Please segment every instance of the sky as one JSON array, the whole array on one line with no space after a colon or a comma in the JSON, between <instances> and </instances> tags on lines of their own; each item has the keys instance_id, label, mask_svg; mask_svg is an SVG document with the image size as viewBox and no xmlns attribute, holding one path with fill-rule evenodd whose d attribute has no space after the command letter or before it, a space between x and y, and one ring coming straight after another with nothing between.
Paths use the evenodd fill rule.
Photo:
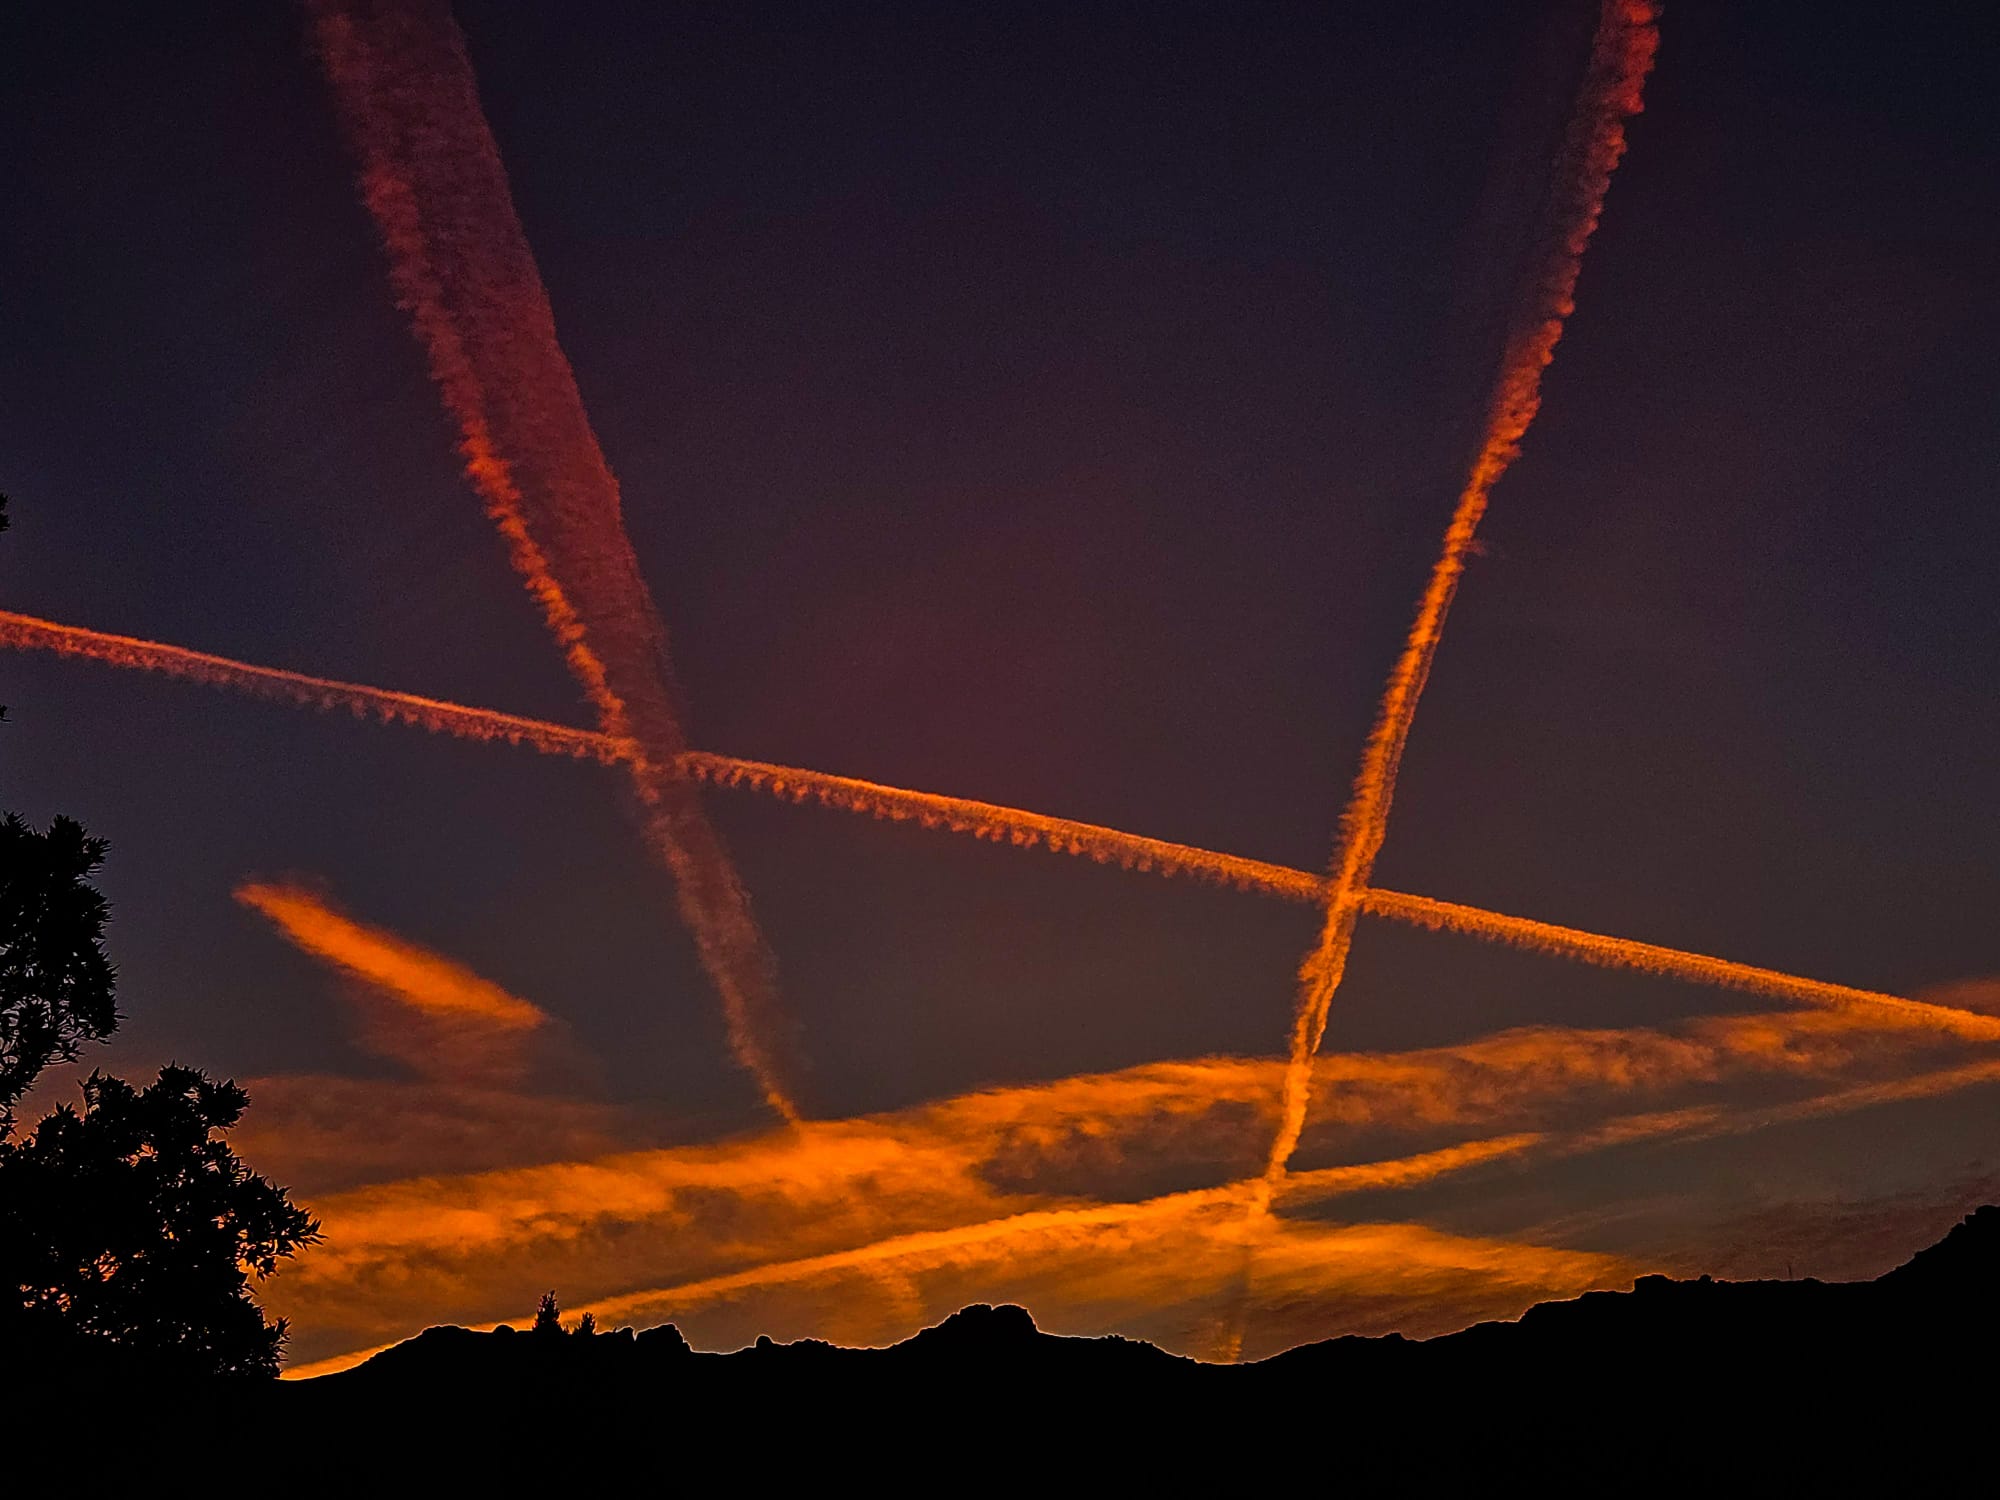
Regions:
<instances>
[{"instance_id":1,"label":"sky","mask_svg":"<svg viewBox=\"0 0 2000 1500\"><path fill-rule=\"evenodd\" d=\"M1645 1273L1874 1275L2000 1190L1989 1046L1366 920L1336 1004L1281 1227L1255 1241L1227 1187L1259 1168L1313 909L722 789L702 793L775 957L806 1124L783 1130L731 1053L715 997L614 769L276 705L68 658L0 657L0 806L104 835L124 1027L85 1062L135 1074L173 1058L247 1083L242 1151L323 1218L328 1239L263 1288L303 1367L446 1321L523 1320L545 1286L613 1321L676 1321L704 1348L807 1335L883 1343L972 1300L1021 1300L1058 1331L1122 1331L1213 1358L1237 1321L1248 1357L1339 1331L1435 1331ZM578 387L612 469L700 748L1028 808L1321 871L1370 723L1473 452L1595 7L1389 6L577 6L467 2L454 8ZM1996 517L2000 127L1964 5L1889 14L1676 4L1523 455L1497 489L1414 727L1377 884L1862 987L2000 1014ZM15 523L0 545L0 609L586 727L593 722L474 494L388 270L300 10L81 4L0 19L0 477Z\"/></svg>"}]
</instances>

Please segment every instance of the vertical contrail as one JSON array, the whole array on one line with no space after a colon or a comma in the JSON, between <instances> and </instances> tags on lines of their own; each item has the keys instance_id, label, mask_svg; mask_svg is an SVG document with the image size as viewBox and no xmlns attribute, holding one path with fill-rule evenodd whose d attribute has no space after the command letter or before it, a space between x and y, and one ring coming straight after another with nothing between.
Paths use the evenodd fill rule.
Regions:
<instances>
[{"instance_id":1,"label":"vertical contrail","mask_svg":"<svg viewBox=\"0 0 2000 1500\"><path fill-rule=\"evenodd\" d=\"M1304 961L1282 1095L1280 1125L1267 1160L1265 1205L1297 1145L1305 1121L1311 1077L1310 1061L1324 1035L1332 999L1343 977L1355 926L1386 831L1400 760L1456 589L1492 488L1512 462L1539 406L1541 380L1570 312L1583 253L1598 222L1610 177L1625 149L1624 120L1640 111L1642 88L1657 46L1654 7L1646 0L1604 0L1577 111L1565 139L1555 244L1537 287L1529 319L1509 344L1476 459L1450 522L1444 544L1402 653L1393 670L1347 807L1320 942Z\"/></svg>"},{"instance_id":2,"label":"vertical contrail","mask_svg":"<svg viewBox=\"0 0 2000 1500\"><path fill-rule=\"evenodd\" d=\"M781 1059L773 964L730 860L677 763L688 748L669 676L664 634L623 525L619 490L590 427L483 111L463 42L443 0L310 0L320 55L360 162L363 197L386 246L393 285L428 356L432 376L458 429L467 471L606 735L640 747L628 766L648 844L674 875L680 910L723 1005L734 1052L781 1116L799 1118Z\"/></svg>"}]
</instances>

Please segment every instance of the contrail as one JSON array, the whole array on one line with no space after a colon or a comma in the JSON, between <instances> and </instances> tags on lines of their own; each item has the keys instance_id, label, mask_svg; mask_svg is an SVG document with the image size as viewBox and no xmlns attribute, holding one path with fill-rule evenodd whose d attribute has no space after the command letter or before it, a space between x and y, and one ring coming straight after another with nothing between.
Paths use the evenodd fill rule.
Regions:
<instances>
[{"instance_id":1,"label":"contrail","mask_svg":"<svg viewBox=\"0 0 2000 1500\"><path fill-rule=\"evenodd\" d=\"M1147 1196L1160 1160L1205 1164L1249 1191L1260 1181L1284 1058L1209 1058L1160 1063L1018 1087L986 1089L882 1115L808 1124L714 1144L637 1151L608 1144L587 1156L438 1177L413 1160L410 1177L353 1189L315 1203L338 1245L287 1283L284 1310L307 1322L395 1268L428 1267L400 1284L405 1306L435 1320L438 1299L501 1283L529 1250L590 1241L594 1226L620 1221L638 1284L682 1283L740 1269L747 1253L764 1263L797 1261L904 1235L978 1224L1071 1204L1112 1205ZM1667 1029L1522 1028L1439 1049L1315 1057L1317 1108L1306 1141L1332 1152L1417 1131L1421 1145L1457 1138L1440 1154L1287 1173L1277 1202L1298 1204L1321 1188L1393 1188L1485 1161L1527 1160L1657 1138L1704 1136L1740 1117L1721 1106L1752 1080L1840 1089L1817 1112L1968 1086L2000 1072L2000 1062L1976 1056L1918 1087L1885 1071L1941 1058L1937 1033L1895 1024L1890 1015L1810 1010L1707 1018ZM1224 1260L1248 1247L1241 1198L1197 1226ZM1637 1113L1589 1123L1566 1103L1580 1097ZM1113 1223L1096 1226L1076 1248L1095 1257L1123 1232ZM1259 1265L1281 1259L1288 1226L1279 1226ZM1748 1124L1794 1116L1787 1105L1754 1111ZM265 1121L276 1150L291 1122L281 1115ZM1226 1266L1215 1266L1218 1295L1234 1289ZM461 1302L458 1321L481 1313L482 1303Z\"/></svg>"},{"instance_id":2,"label":"contrail","mask_svg":"<svg viewBox=\"0 0 2000 1500\"><path fill-rule=\"evenodd\" d=\"M682 1310L732 1294L795 1283L848 1271L869 1271L891 1262L909 1262L919 1269L947 1264L971 1248L999 1247L1024 1238L1054 1239L1085 1249L1098 1230L1147 1222L1182 1220L1220 1209L1234 1211L1218 1218L1211 1231L1219 1236L1242 1232L1241 1208L1262 1194L1262 1179L1253 1178L1136 1201L1032 1210L958 1227L905 1233L841 1251L768 1263L675 1286L604 1299L592 1304L600 1319L624 1317L644 1309ZM1278 1190L1283 1201L1304 1204L1361 1192L1407 1188L1557 1143L1557 1138L1536 1132L1524 1132L1442 1148L1413 1156L1297 1174Z\"/></svg>"},{"instance_id":3,"label":"contrail","mask_svg":"<svg viewBox=\"0 0 2000 1500\"><path fill-rule=\"evenodd\" d=\"M1321 939L1300 970L1300 996L1290 1040L1279 1127L1267 1163L1267 1178L1273 1186L1282 1176L1303 1130L1311 1078L1310 1058L1322 1041L1334 995L1343 978L1354 927L1384 838L1402 755L1447 617L1491 491L1513 461L1539 406L1541 374L1551 360L1569 313L1584 251L1598 223L1611 175L1625 150L1624 121L1641 109L1643 83L1658 47L1654 8L1645 0L1604 0L1579 105L1566 139L1556 246L1540 282L1530 320L1506 353L1481 446L1448 527L1444 545L1401 656L1393 669L1348 805Z\"/></svg>"},{"instance_id":4,"label":"contrail","mask_svg":"<svg viewBox=\"0 0 2000 1500\"><path fill-rule=\"evenodd\" d=\"M464 706L425 697L247 663L166 644L70 626L15 612L0 611L0 647L43 651L159 673L219 688L322 710L346 709L357 717L405 723L437 733L478 741L498 741L527 746L545 754L596 759L610 764L631 758L634 751L629 741L520 716Z\"/></svg>"},{"instance_id":5,"label":"contrail","mask_svg":"<svg viewBox=\"0 0 2000 1500\"><path fill-rule=\"evenodd\" d=\"M1289 1174L1277 1190L1282 1203L1302 1205L1357 1191L1388 1190L1416 1186L1498 1162L1560 1159L1642 1142L1689 1143L1749 1133L1777 1125L1843 1115L1887 1104L1937 1097L2000 1081L2000 1061L1988 1059L1885 1082L1837 1088L1785 1105L1733 1109L1710 1106L1627 1115L1569 1132L1523 1131L1480 1139L1400 1158ZM1124 1225L1181 1220L1216 1214L1208 1233L1224 1239L1244 1233L1243 1207L1261 1188L1261 1179L1248 1179L1147 1200L1015 1213L951 1228L897 1234L825 1254L781 1257L743 1270L598 1300L590 1305L601 1321L636 1315L670 1316L720 1298L846 1272L869 1274L892 1264L914 1269L948 1263L964 1252L1003 1247L1011 1240L1040 1236L1086 1250L1098 1234ZM387 1347L385 1343L287 1371L287 1379L334 1372ZM405 1211L405 1219L433 1224L451 1211L436 1205Z\"/></svg>"},{"instance_id":6,"label":"contrail","mask_svg":"<svg viewBox=\"0 0 2000 1500\"><path fill-rule=\"evenodd\" d=\"M797 802L811 797L825 805L890 821L912 821L1018 847L1039 847L1123 868L1191 878L1302 902L1325 903L1334 888L1333 881L1298 869L984 802L940 796L827 773L691 751L682 761L689 774L721 786L745 787ZM1678 950L1371 886L1356 892L1352 903L1359 912L1433 930L1446 930L1611 968L1633 970L1812 1005L1894 1012L1905 1020L1971 1039L2000 1039L2000 1018Z\"/></svg>"},{"instance_id":7,"label":"contrail","mask_svg":"<svg viewBox=\"0 0 2000 1500\"><path fill-rule=\"evenodd\" d=\"M1921 1074L1908 1079L1830 1091L1793 1104L1763 1108L1702 1107L1616 1117L1598 1125L1568 1132L1529 1131L1470 1141L1406 1157L1290 1174L1274 1188L1260 1177L1129 1202L1034 1210L959 1227L902 1234L832 1253L773 1262L672 1287L609 1298L593 1304L602 1319L654 1308L683 1309L725 1296L898 1261L914 1262L917 1267L947 1263L959 1252L1033 1236L1054 1237L1084 1249L1095 1230L1144 1222L1182 1219L1211 1210L1235 1209L1209 1231L1220 1236L1246 1234L1240 1208L1275 1197L1279 1204L1305 1205L1355 1193L1413 1187L1500 1161L1576 1156L1646 1141L1693 1142L1755 1132L1776 1124L1848 1114L1884 1104L1939 1096L2000 1080L2000 1062L1987 1061Z\"/></svg>"},{"instance_id":8,"label":"contrail","mask_svg":"<svg viewBox=\"0 0 2000 1500\"><path fill-rule=\"evenodd\" d=\"M1139 1201L1037 1209L963 1226L901 1234L850 1249L761 1265L669 1288L606 1299L594 1305L601 1318L622 1317L640 1307L664 1303L689 1306L734 1293L790 1283L844 1271L872 1269L890 1261L915 1261L919 1266L943 1264L967 1249L999 1245L1028 1236L1063 1239L1084 1247L1098 1230L1148 1221L1169 1220L1245 1203L1260 1187L1256 1178L1180 1192ZM1545 1138L1536 1133L1525 1133L1449 1147L1409 1157L1303 1174L1283 1190L1286 1199L1307 1202L1371 1190L1404 1188L1529 1150Z\"/></svg>"},{"instance_id":9,"label":"contrail","mask_svg":"<svg viewBox=\"0 0 2000 1500\"><path fill-rule=\"evenodd\" d=\"M1434 930L1446 930L1607 967L1639 971L1806 1004L1898 1017L1906 1023L1931 1028L1970 1040L2000 1040L2000 1017L1803 977L1666 947L1612 937L1429 898L1373 888L1360 893L1360 908L1370 914Z\"/></svg>"},{"instance_id":10,"label":"contrail","mask_svg":"<svg viewBox=\"0 0 2000 1500\"><path fill-rule=\"evenodd\" d=\"M827 807L959 833L1020 848L1038 847L1126 869L1186 877L1301 903L1324 903L1333 885L1327 877L1290 867L987 802L952 797L811 770L689 749L675 762L682 775L716 786L747 789L799 803L810 798ZM622 764L642 755L634 741L517 715L250 663L170 645L67 625L0 610L0 648L39 650L162 673L214 687L323 710L341 708L354 714L475 741L503 741L552 755ZM1615 969L1628 969L1805 1004L1897 1014L1909 1021L1970 1039L2000 1038L2000 1018L1454 903L1371 887L1359 893L1357 908L1366 914L1434 930L1449 931Z\"/></svg>"},{"instance_id":11,"label":"contrail","mask_svg":"<svg viewBox=\"0 0 2000 1500\"><path fill-rule=\"evenodd\" d=\"M862 779L684 749L670 763L682 776L724 787L745 788L796 802L811 798L827 806L891 821L908 821L1018 847L1039 847L1129 869L1194 878L1314 903L1323 899L1327 881L1310 872L991 803L903 789ZM172 645L82 628L0 610L0 648L43 651L174 676L209 686L318 709L344 708L358 717L405 723L436 733L478 741L505 741L552 755L594 759L609 764L644 762L645 752L633 739L376 687L250 663Z\"/></svg>"},{"instance_id":12,"label":"contrail","mask_svg":"<svg viewBox=\"0 0 2000 1500\"><path fill-rule=\"evenodd\" d=\"M362 195L385 243L393 285L429 358L431 373L458 431L468 474L607 736L642 747L626 764L649 847L674 876L679 909L723 1005L733 1051L781 1117L799 1119L781 1055L774 962L761 939L732 863L677 763L687 746L669 675L664 633L623 525L620 493L588 421L484 114L462 39L443 1L311 0L318 47L345 126L360 160Z\"/></svg>"},{"instance_id":13,"label":"contrail","mask_svg":"<svg viewBox=\"0 0 2000 1500\"><path fill-rule=\"evenodd\" d=\"M1183 875L1215 884L1268 892L1298 901L1323 901L1328 881L1306 871L996 804L903 789L871 781L695 751L683 756L681 764L688 774L719 786L744 787L798 803L811 797L824 805L889 821L910 822L1024 848L1040 847L1104 864L1166 876Z\"/></svg>"},{"instance_id":14,"label":"contrail","mask_svg":"<svg viewBox=\"0 0 2000 1500\"><path fill-rule=\"evenodd\" d=\"M1129 1167L1141 1182L1166 1157L1213 1163L1225 1171L1261 1158L1283 1059L1207 1058L1153 1064L1036 1084L976 1091L914 1107L703 1145L632 1149L446 1177L422 1175L373 1184L316 1204L340 1230L333 1270L517 1246L545 1236L568 1241L589 1221L658 1219L673 1224L677 1247L699 1258L715 1249L705 1234L738 1244L782 1238L791 1257L834 1249L825 1234L966 1209L972 1222L997 1216L981 1209L1029 1195L1045 1207L1050 1173L1070 1181L1081 1164L1100 1202ZM1748 1081L1819 1080L1878 1089L1882 1069L1933 1056L1922 1033L1817 1011L1704 1019L1672 1030L1533 1028L1498 1033L1454 1046L1393 1053L1319 1055L1314 1068L1334 1104L1309 1122L1326 1148L1340 1150L1390 1134L1478 1129L1545 1130L1552 1112L1579 1095L1665 1100L1672 1091L1696 1087L1734 1095ZM1342 1167L1287 1173L1283 1194L1350 1173ZM1702 1111L1656 1108L1637 1119L1697 1123ZM1630 1136L1632 1115L1613 1134Z\"/></svg>"},{"instance_id":15,"label":"contrail","mask_svg":"<svg viewBox=\"0 0 2000 1500\"><path fill-rule=\"evenodd\" d=\"M1138 1202L1036 1210L948 1229L908 1232L821 1255L772 1260L739 1271L595 1299L575 1309L592 1312L601 1323L681 1317L702 1305L748 1293L858 1272L879 1287L885 1279L908 1286L912 1278L979 1267L989 1277L1032 1273L1052 1255L1113 1255L1147 1235L1147 1267L1123 1262L1117 1282L1119 1296L1143 1295L1151 1282L1163 1293L1187 1298L1211 1283L1232 1222L1241 1223L1242 1185ZM1507 1281L1561 1295L1585 1289L1560 1272L1580 1269L1592 1285L1610 1284L1601 1276L1619 1263L1593 1252L1554 1250L1512 1241L1454 1236L1406 1222L1350 1225L1295 1225L1313 1271L1349 1264L1353 1270L1339 1279L1356 1287L1379 1285L1384 1272L1406 1289L1443 1271L1499 1271ZM297 1380L338 1372L394 1345L380 1344L290 1368L282 1378ZM1435 1170L1412 1158L1396 1166L1413 1173ZM473 1316L462 1319L469 1326L488 1330L499 1325ZM925 1315L920 1296L909 1314L913 1325ZM1553 1285L1541 1274L1553 1270L1560 1276ZM1452 1265L1454 1251L1466 1258Z\"/></svg>"}]
</instances>

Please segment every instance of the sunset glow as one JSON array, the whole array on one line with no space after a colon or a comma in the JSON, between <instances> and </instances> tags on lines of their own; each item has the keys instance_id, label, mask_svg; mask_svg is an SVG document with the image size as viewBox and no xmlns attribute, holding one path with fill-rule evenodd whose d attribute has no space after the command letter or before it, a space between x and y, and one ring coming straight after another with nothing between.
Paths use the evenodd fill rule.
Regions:
<instances>
[{"instance_id":1,"label":"sunset glow","mask_svg":"<svg viewBox=\"0 0 2000 1500\"><path fill-rule=\"evenodd\" d=\"M1659 1276L1776 1283L1776 1300L1882 1274L1999 1192L2000 1026L1989 746L2000 741L1984 300L1989 82L1942 19L1811 29L1745 9L1602 0L1434 16L1400 7L468 7L455 0L308 0L292 13L51 17L20 32L0 262L16 334L1 351L0 660L9 873L0 1076L0 1166L44 1195L53 1244L114 1190L54 1150L130 1077L189 1078L147 1103L277 1237L261 1251L130 1130L103 1129L121 1192L201 1209L163 1242L202 1251L262 1361L217 1371L313 1380L446 1325L530 1336L428 1339L354 1377L272 1398L334 1399L433 1358L712 1372L918 1367L977 1338L1155 1364L1206 1391L1536 1338L1571 1315L1524 1311ZM123 1358L89 1298L161 1277L159 1256L77 1244L21 1263L24 1320ZM908 1353L705 1356L776 1339L884 1348L984 1304ZM1281 1408L1258 1406L1223 1459L1257 1468ZM1274 1358L1346 1334L1424 1339L1517 1318L1419 1352L1392 1341ZM1652 1282L1609 1304L1665 1326L1677 1293Z\"/></svg>"},{"instance_id":2,"label":"sunset glow","mask_svg":"<svg viewBox=\"0 0 2000 1500\"><path fill-rule=\"evenodd\" d=\"M1363 1141L1408 1141L1405 1154L1288 1172L1260 1229L1248 1212L1264 1191L1261 1161L1275 1118L1283 1060L1212 1058L964 1095L895 1114L826 1122L735 1140L439 1178L423 1175L315 1198L333 1233L326 1251L276 1288L280 1306L299 1318L352 1330L357 1348L394 1329L403 1298L476 1324L505 1319L509 1281L525 1258L561 1269L580 1291L673 1267L684 1275L641 1292L587 1293L603 1322L674 1320L695 1332L733 1326L729 1310L825 1309L828 1297L853 1303L841 1336L871 1343L905 1335L950 1310L972 1285L1036 1286L1036 1306L1062 1326L1062 1307L1144 1302L1175 1283L1196 1303L1227 1297L1242 1253L1258 1248L1251 1308L1288 1294L1263 1277L1265 1247L1299 1271L1333 1241L1310 1218L1317 1206L1357 1194L1402 1192L1484 1169L1755 1133L1791 1119L1827 1118L1978 1086L2000 1077L2000 1063L1927 1026L1900 1024L1892 1013L1810 1011L1713 1018L1666 1030L1527 1029L1418 1053L1322 1054L1314 1063L1315 1110L1300 1151L1336 1163ZM1554 1261L1529 1245L1480 1252L1498 1284L1456 1273L1448 1285L1388 1278L1446 1324L1541 1284L1525 1268L1603 1263ZM1142 1184L1170 1163L1205 1174L1216 1186L1146 1196ZM1753 1082L1805 1091L1788 1105L1740 1107L1725 1101ZM1210 1358L1230 1347L1224 1329L1168 1342ZM1087 1279L1069 1283L1061 1269L1066 1255L1107 1258ZM283 1119L256 1143L275 1164L288 1161ZM1367 1226L1386 1258L1403 1242L1394 1226ZM876 1280L892 1272L908 1282L886 1303ZM751 1296L797 1288L794 1302Z\"/></svg>"}]
</instances>

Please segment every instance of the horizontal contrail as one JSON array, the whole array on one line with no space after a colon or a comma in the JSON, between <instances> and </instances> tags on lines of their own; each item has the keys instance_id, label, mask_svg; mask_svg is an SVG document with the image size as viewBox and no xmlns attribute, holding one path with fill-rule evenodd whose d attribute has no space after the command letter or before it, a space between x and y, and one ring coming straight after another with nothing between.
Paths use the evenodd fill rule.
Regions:
<instances>
[{"instance_id":1,"label":"horizontal contrail","mask_svg":"<svg viewBox=\"0 0 2000 1500\"><path fill-rule=\"evenodd\" d=\"M683 774L714 785L749 789L796 802L812 799L832 808L961 833L1022 848L1038 847L1127 869L1191 878L1308 904L1325 900L1329 878L1294 868L980 801L916 791L844 776L693 750L678 761ZM146 640L70 626L0 610L0 647L41 650L156 672L264 698L413 726L469 740L518 744L546 754L618 763L640 753L634 741L517 715L245 662ZM1971 1039L2000 1038L2000 1018L1515 916L1372 887L1360 893L1359 909L1371 915L1435 930L1445 930L1615 969L1629 969L1811 1005L1896 1012L1913 1021Z\"/></svg>"},{"instance_id":2,"label":"horizontal contrail","mask_svg":"<svg viewBox=\"0 0 2000 1500\"><path fill-rule=\"evenodd\" d=\"M913 821L1019 847L1040 847L1128 869L1178 875L1300 902L1323 902L1331 885L1329 878L1298 869L984 802L953 798L808 770L692 751L682 762L688 773L720 786L743 786L797 802L812 798L828 806L893 821ZM1450 931L1611 968L1629 969L1812 1005L1885 1009L1970 1039L2000 1039L2000 1018L1822 981L1672 948L1609 936L1426 897L1371 887L1359 892L1359 911L1431 930Z\"/></svg>"},{"instance_id":3,"label":"horizontal contrail","mask_svg":"<svg viewBox=\"0 0 2000 1500\"><path fill-rule=\"evenodd\" d=\"M433 732L478 741L501 741L529 747L546 754L596 759L608 763L627 758L632 752L628 742L592 732L490 710L470 708L425 697L262 666L146 640L70 626L11 611L0 611L0 647L44 651L160 673L214 687L323 710L346 709L357 717L410 724Z\"/></svg>"},{"instance_id":4,"label":"horizontal contrail","mask_svg":"<svg viewBox=\"0 0 2000 1500\"><path fill-rule=\"evenodd\" d=\"M1235 1169L1261 1154L1283 1059L1214 1057L1155 1063L1027 1085L983 1089L909 1108L704 1145L607 1150L593 1156L435 1177L412 1158L409 1177L358 1188L314 1204L338 1238L287 1286L413 1256L464 1256L545 1236L569 1240L586 1221L662 1219L676 1224L676 1248L699 1260L716 1230L734 1244L780 1236L798 1256L836 1248L821 1238L846 1224L893 1234L915 1226L884 1221L1047 1194L1047 1181L1075 1178L1079 1140L1097 1199L1130 1168L1139 1182L1168 1156ZM1680 1088L1736 1090L1748 1082L1859 1080L1872 1089L1888 1070L1933 1057L1937 1033L1892 1023L1887 1016L1793 1009L1776 1013L1705 1018L1668 1029L1521 1028L1435 1049L1318 1056L1315 1088L1329 1098L1307 1139L1322 1156L1389 1133L1545 1129L1567 1100L1629 1097L1662 1106ZM264 1148L283 1154L284 1119L272 1117ZM698 1233L688 1216L710 1223Z\"/></svg>"},{"instance_id":5,"label":"horizontal contrail","mask_svg":"<svg viewBox=\"0 0 2000 1500\"><path fill-rule=\"evenodd\" d=\"M824 1255L769 1261L737 1272L577 1302L574 1311L592 1313L600 1325L683 1317L708 1303L833 1276L860 1274L879 1290L925 1276L974 1270L984 1278L1032 1275L1054 1255L1121 1258L1113 1296L1132 1299L1157 1286L1163 1297L1198 1298L1218 1283L1242 1192L1224 1187L1142 1202L1030 1211L956 1228L900 1234ZM1595 1252L1555 1249L1495 1238L1457 1236L1409 1223L1326 1224L1290 1220L1299 1256L1318 1286L1379 1287L1388 1279L1412 1301L1436 1306L1458 1277L1495 1280L1522 1302L1619 1284L1639 1269ZM351 1368L394 1344L380 1343L288 1368L282 1379L309 1379ZM896 1336L907 1336L928 1319L937 1291L912 1296ZM1410 1182L1450 1169L1448 1163L1413 1158L1383 1165ZM482 1332L500 1327L500 1321L468 1316L464 1324ZM1143 1265L1120 1255L1120 1248L1144 1246ZM1514 1143L1495 1142L1499 1150L1488 1155L1506 1155Z\"/></svg>"}]
</instances>

